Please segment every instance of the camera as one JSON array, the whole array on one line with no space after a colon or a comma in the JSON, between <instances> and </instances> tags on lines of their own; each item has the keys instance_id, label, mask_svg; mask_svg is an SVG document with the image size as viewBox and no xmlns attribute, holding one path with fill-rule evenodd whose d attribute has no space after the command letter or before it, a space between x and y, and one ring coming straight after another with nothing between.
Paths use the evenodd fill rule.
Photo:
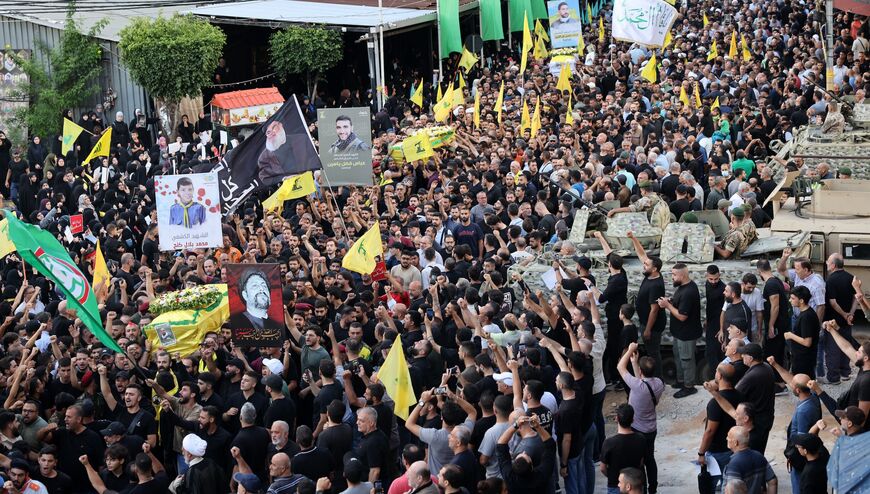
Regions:
<instances>
[{"instance_id":1,"label":"camera","mask_svg":"<svg viewBox=\"0 0 870 494\"><path fill-rule=\"evenodd\" d=\"M358 361L354 360L353 361L346 362L348 363L343 367L354 375L358 373L360 367L360 363Z\"/></svg>"}]
</instances>

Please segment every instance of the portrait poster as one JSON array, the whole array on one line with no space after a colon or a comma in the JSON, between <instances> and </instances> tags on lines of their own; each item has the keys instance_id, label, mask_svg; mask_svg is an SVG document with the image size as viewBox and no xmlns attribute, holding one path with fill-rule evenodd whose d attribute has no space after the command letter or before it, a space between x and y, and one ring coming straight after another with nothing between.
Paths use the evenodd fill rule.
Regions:
<instances>
[{"instance_id":1,"label":"portrait poster","mask_svg":"<svg viewBox=\"0 0 870 494\"><path fill-rule=\"evenodd\" d=\"M550 38L553 49L564 48L573 48L577 46L582 27L578 0L552 0L547 2L550 30Z\"/></svg>"},{"instance_id":2,"label":"portrait poster","mask_svg":"<svg viewBox=\"0 0 870 494\"><path fill-rule=\"evenodd\" d=\"M282 345L283 329L285 325L283 318L283 303L279 264L227 264L227 274L230 316L228 325L233 331L233 341L236 346L277 347Z\"/></svg>"},{"instance_id":3,"label":"portrait poster","mask_svg":"<svg viewBox=\"0 0 870 494\"><path fill-rule=\"evenodd\" d=\"M318 109L318 131L321 161L323 165L328 186L356 185L372 185L371 116L369 107Z\"/></svg>"},{"instance_id":4,"label":"portrait poster","mask_svg":"<svg viewBox=\"0 0 870 494\"><path fill-rule=\"evenodd\" d=\"M256 190L280 183L287 177L322 168L321 163L296 98L291 95L278 111L262 124L249 136L227 153L214 170L219 175L221 207L224 215L230 214Z\"/></svg>"},{"instance_id":5,"label":"portrait poster","mask_svg":"<svg viewBox=\"0 0 870 494\"><path fill-rule=\"evenodd\" d=\"M218 247L222 246L222 233L218 178L215 173L202 173L198 174L155 176L155 190L159 229L158 233L160 250L165 251Z\"/></svg>"},{"instance_id":6,"label":"portrait poster","mask_svg":"<svg viewBox=\"0 0 870 494\"><path fill-rule=\"evenodd\" d=\"M4 49L0 49L0 58L2 58L2 65L0 65L0 130L7 132L11 128L18 129L22 135L27 135L27 129L25 125L19 124L16 117L29 106L29 96L28 91L30 84L29 77L15 61L15 56L29 61L32 51L28 49L13 49L8 46ZM7 135L7 140L12 136Z\"/></svg>"}]
</instances>

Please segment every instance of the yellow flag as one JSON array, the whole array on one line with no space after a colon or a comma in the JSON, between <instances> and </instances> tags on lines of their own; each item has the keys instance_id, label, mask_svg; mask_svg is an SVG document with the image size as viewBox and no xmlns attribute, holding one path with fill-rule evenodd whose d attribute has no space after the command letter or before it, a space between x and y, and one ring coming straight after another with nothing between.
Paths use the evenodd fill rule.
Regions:
<instances>
[{"instance_id":1,"label":"yellow flag","mask_svg":"<svg viewBox=\"0 0 870 494\"><path fill-rule=\"evenodd\" d=\"M83 163L89 163L94 158L103 156L108 157L110 153L111 141L112 127L109 127L102 135L93 148Z\"/></svg>"},{"instance_id":2,"label":"yellow flag","mask_svg":"<svg viewBox=\"0 0 870 494\"><path fill-rule=\"evenodd\" d=\"M604 26L603 17L599 17L599 23L598 42L602 44L605 40L605 31Z\"/></svg>"},{"instance_id":3,"label":"yellow flag","mask_svg":"<svg viewBox=\"0 0 870 494\"><path fill-rule=\"evenodd\" d=\"M8 220L4 218L3 220L0 220L0 259L11 253L16 251L15 246L9 238L8 233Z\"/></svg>"},{"instance_id":4,"label":"yellow flag","mask_svg":"<svg viewBox=\"0 0 870 494\"><path fill-rule=\"evenodd\" d=\"M657 62L656 57L654 52L646 65L641 72L640 75L647 80L652 83L657 83L657 71L656 66Z\"/></svg>"},{"instance_id":5,"label":"yellow flag","mask_svg":"<svg viewBox=\"0 0 870 494\"><path fill-rule=\"evenodd\" d=\"M711 110L713 109L720 108L720 106L719 97L717 96L714 101L710 108Z\"/></svg>"},{"instance_id":6,"label":"yellow flag","mask_svg":"<svg viewBox=\"0 0 870 494\"><path fill-rule=\"evenodd\" d=\"M423 130L418 132L402 141L402 149L406 162L410 162L425 159L434 155L434 150L431 144L427 131Z\"/></svg>"},{"instance_id":7,"label":"yellow flag","mask_svg":"<svg viewBox=\"0 0 870 494\"><path fill-rule=\"evenodd\" d=\"M497 120L500 125L502 122L502 114L504 95L504 81L502 81L497 99L495 105L497 113Z\"/></svg>"},{"instance_id":8,"label":"yellow flag","mask_svg":"<svg viewBox=\"0 0 870 494\"><path fill-rule=\"evenodd\" d=\"M582 31L578 37L578 52L580 56L581 62L582 62L585 56L585 43L583 35Z\"/></svg>"},{"instance_id":9,"label":"yellow flag","mask_svg":"<svg viewBox=\"0 0 870 494\"><path fill-rule=\"evenodd\" d=\"M670 30L669 30L665 37L663 46L662 47L663 50L667 48L673 41L673 38Z\"/></svg>"},{"instance_id":10,"label":"yellow flag","mask_svg":"<svg viewBox=\"0 0 870 494\"><path fill-rule=\"evenodd\" d=\"M751 62L751 53L747 42L744 35L741 35L742 55L744 62Z\"/></svg>"},{"instance_id":11,"label":"yellow flag","mask_svg":"<svg viewBox=\"0 0 870 494\"><path fill-rule=\"evenodd\" d=\"M410 101L420 107L422 107L423 101L423 81L421 78L421 82L411 96Z\"/></svg>"},{"instance_id":12,"label":"yellow flag","mask_svg":"<svg viewBox=\"0 0 870 494\"><path fill-rule=\"evenodd\" d=\"M718 56L718 52L715 39L713 40L711 44L709 52L706 60L709 61L715 60Z\"/></svg>"},{"instance_id":13,"label":"yellow flag","mask_svg":"<svg viewBox=\"0 0 870 494\"><path fill-rule=\"evenodd\" d=\"M526 100L524 99L521 114L521 132L525 132L526 129L531 129L530 115Z\"/></svg>"},{"instance_id":14,"label":"yellow flag","mask_svg":"<svg viewBox=\"0 0 870 494\"><path fill-rule=\"evenodd\" d=\"M709 21L707 16L706 13L703 13L703 27L705 27L705 28L709 25Z\"/></svg>"},{"instance_id":15,"label":"yellow flag","mask_svg":"<svg viewBox=\"0 0 870 494\"><path fill-rule=\"evenodd\" d=\"M313 173L310 171L302 174L286 178L278 190L274 193L262 203L265 211L282 211L284 202L288 200L304 197L315 192L316 190Z\"/></svg>"},{"instance_id":16,"label":"yellow flag","mask_svg":"<svg viewBox=\"0 0 870 494\"><path fill-rule=\"evenodd\" d=\"M105 288L108 288L108 284L110 280L110 276L104 256L102 252L99 239L98 240L95 249L94 266L92 286L96 287L102 283Z\"/></svg>"},{"instance_id":17,"label":"yellow flag","mask_svg":"<svg viewBox=\"0 0 870 494\"><path fill-rule=\"evenodd\" d=\"M702 104L699 89L699 83L696 82L694 88L694 97L697 109L698 108L700 108Z\"/></svg>"},{"instance_id":18,"label":"yellow flag","mask_svg":"<svg viewBox=\"0 0 870 494\"><path fill-rule=\"evenodd\" d=\"M686 107L691 106L691 104L684 86L682 84L680 88L679 101L683 103Z\"/></svg>"},{"instance_id":19,"label":"yellow flag","mask_svg":"<svg viewBox=\"0 0 870 494\"><path fill-rule=\"evenodd\" d=\"M465 86L465 81L460 71L459 76L459 82L458 87L454 91L453 104L454 108L456 106L463 105L465 102L463 90Z\"/></svg>"},{"instance_id":20,"label":"yellow flag","mask_svg":"<svg viewBox=\"0 0 870 494\"><path fill-rule=\"evenodd\" d=\"M563 64L561 68L559 76L556 87L560 91L571 91L570 81L571 75L571 70L569 64Z\"/></svg>"},{"instance_id":21,"label":"yellow flag","mask_svg":"<svg viewBox=\"0 0 870 494\"><path fill-rule=\"evenodd\" d=\"M572 102L572 96L573 95L569 94L569 100L568 102L566 115L565 122L566 125L573 125L575 119L574 119L572 111L573 107Z\"/></svg>"},{"instance_id":22,"label":"yellow flag","mask_svg":"<svg viewBox=\"0 0 870 494\"><path fill-rule=\"evenodd\" d=\"M362 274L370 274L376 268L376 262L375 257L383 255L383 246L380 232L379 223L375 222L371 229L356 241L344 257L342 263L343 268Z\"/></svg>"},{"instance_id":23,"label":"yellow flag","mask_svg":"<svg viewBox=\"0 0 870 494\"><path fill-rule=\"evenodd\" d=\"M475 54L463 47L463 51L459 63L459 67L465 69L466 73L471 70L474 65L478 63L479 59Z\"/></svg>"},{"instance_id":24,"label":"yellow flag","mask_svg":"<svg viewBox=\"0 0 870 494\"><path fill-rule=\"evenodd\" d=\"M474 101L474 108L473 121L475 128L480 128L480 104L481 88L479 87L475 94Z\"/></svg>"},{"instance_id":25,"label":"yellow flag","mask_svg":"<svg viewBox=\"0 0 870 494\"><path fill-rule=\"evenodd\" d=\"M534 58L538 60L543 60L548 56L548 51L545 43L542 38L538 37L535 43L535 46L533 54Z\"/></svg>"},{"instance_id":26,"label":"yellow flag","mask_svg":"<svg viewBox=\"0 0 870 494\"><path fill-rule=\"evenodd\" d=\"M532 119L531 128L531 136L536 136L541 127L540 104L540 96L536 100L534 115Z\"/></svg>"},{"instance_id":27,"label":"yellow flag","mask_svg":"<svg viewBox=\"0 0 870 494\"><path fill-rule=\"evenodd\" d=\"M75 141L84 130L85 129L68 119L64 118L63 127L62 147L61 152L64 156L71 150Z\"/></svg>"},{"instance_id":28,"label":"yellow flag","mask_svg":"<svg viewBox=\"0 0 870 494\"><path fill-rule=\"evenodd\" d=\"M454 93L453 83L451 83L442 99L438 101L435 107L434 114L435 120L439 122L445 122L449 115L453 107Z\"/></svg>"},{"instance_id":29,"label":"yellow flag","mask_svg":"<svg viewBox=\"0 0 870 494\"><path fill-rule=\"evenodd\" d=\"M441 101L443 99L443 95L442 91L441 82L439 81L437 87L436 103Z\"/></svg>"},{"instance_id":30,"label":"yellow flag","mask_svg":"<svg viewBox=\"0 0 870 494\"><path fill-rule=\"evenodd\" d=\"M409 410L417 401L412 385L409 370L401 343L401 339L397 337L394 342L386 359L377 374L377 378L382 384L387 393L394 403L394 414L406 421L409 415Z\"/></svg>"},{"instance_id":31,"label":"yellow flag","mask_svg":"<svg viewBox=\"0 0 870 494\"><path fill-rule=\"evenodd\" d=\"M591 7L590 2L586 2L587 16L587 20L588 24L591 24L593 16L593 15Z\"/></svg>"},{"instance_id":32,"label":"yellow flag","mask_svg":"<svg viewBox=\"0 0 870 494\"><path fill-rule=\"evenodd\" d=\"M528 52L532 50L532 39L529 27L528 20L528 16L527 13L524 17L523 38L521 60L520 75L524 74L527 66Z\"/></svg>"},{"instance_id":33,"label":"yellow flag","mask_svg":"<svg viewBox=\"0 0 870 494\"><path fill-rule=\"evenodd\" d=\"M536 36L543 39L548 42L551 41L549 37L546 30L541 23L540 20L535 20L535 27L534 31Z\"/></svg>"},{"instance_id":34,"label":"yellow flag","mask_svg":"<svg viewBox=\"0 0 870 494\"><path fill-rule=\"evenodd\" d=\"M230 317L228 298L228 289L226 284L215 285L221 297L209 306L198 310L173 310L165 312L154 318L152 322L143 328L146 337L152 344L154 348L162 347L173 354L178 352L182 358L188 356L199 350L202 342L208 332L219 331L221 327Z\"/></svg>"},{"instance_id":35,"label":"yellow flag","mask_svg":"<svg viewBox=\"0 0 870 494\"><path fill-rule=\"evenodd\" d=\"M738 51L737 45L736 32L732 31L732 33L729 50L728 57L732 60L736 60L737 55Z\"/></svg>"}]
</instances>

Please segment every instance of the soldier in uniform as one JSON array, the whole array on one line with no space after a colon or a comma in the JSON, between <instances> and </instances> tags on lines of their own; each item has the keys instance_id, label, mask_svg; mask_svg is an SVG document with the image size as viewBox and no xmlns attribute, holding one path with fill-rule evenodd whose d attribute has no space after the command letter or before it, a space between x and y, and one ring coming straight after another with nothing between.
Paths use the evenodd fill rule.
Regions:
<instances>
[{"instance_id":1,"label":"soldier in uniform","mask_svg":"<svg viewBox=\"0 0 870 494\"><path fill-rule=\"evenodd\" d=\"M744 218L740 227L743 231L747 247L758 239L758 235L757 230L751 216L751 206L745 203L742 207L744 214Z\"/></svg>"},{"instance_id":2,"label":"soldier in uniform","mask_svg":"<svg viewBox=\"0 0 870 494\"><path fill-rule=\"evenodd\" d=\"M646 212L651 226L664 229L670 221L670 212L667 203L661 199L661 197L652 190L652 182L648 181L642 181L637 183L642 197L632 204L626 207L612 209L608 213L608 217L613 217L615 214L625 212Z\"/></svg>"},{"instance_id":3,"label":"soldier in uniform","mask_svg":"<svg viewBox=\"0 0 870 494\"><path fill-rule=\"evenodd\" d=\"M717 257L724 259L735 257L741 253L749 244L746 237L745 231L742 227L745 215L745 211L741 206L733 210L731 214L730 229L720 245L715 245L714 247Z\"/></svg>"}]
</instances>

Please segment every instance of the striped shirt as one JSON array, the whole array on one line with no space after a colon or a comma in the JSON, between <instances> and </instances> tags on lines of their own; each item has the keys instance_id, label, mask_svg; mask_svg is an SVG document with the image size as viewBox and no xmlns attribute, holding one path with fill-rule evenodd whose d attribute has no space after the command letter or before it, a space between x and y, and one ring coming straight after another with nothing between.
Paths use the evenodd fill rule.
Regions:
<instances>
[{"instance_id":1,"label":"striped shirt","mask_svg":"<svg viewBox=\"0 0 870 494\"><path fill-rule=\"evenodd\" d=\"M810 274L810 276L802 279L797 276L795 270L792 269L788 270L788 275L794 287L802 286L806 286L809 290L812 296L809 305L811 309L815 310L817 306L826 304L825 296L826 284L824 280L819 274L815 273Z\"/></svg>"},{"instance_id":2,"label":"striped shirt","mask_svg":"<svg viewBox=\"0 0 870 494\"><path fill-rule=\"evenodd\" d=\"M731 480L741 480L747 485L747 494L762 494L765 490L766 483L776 477L769 463L761 453L747 448L738 452L734 453L725 469L723 481L726 483Z\"/></svg>"}]
</instances>

